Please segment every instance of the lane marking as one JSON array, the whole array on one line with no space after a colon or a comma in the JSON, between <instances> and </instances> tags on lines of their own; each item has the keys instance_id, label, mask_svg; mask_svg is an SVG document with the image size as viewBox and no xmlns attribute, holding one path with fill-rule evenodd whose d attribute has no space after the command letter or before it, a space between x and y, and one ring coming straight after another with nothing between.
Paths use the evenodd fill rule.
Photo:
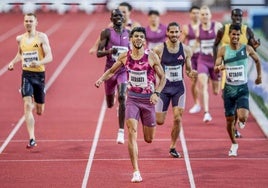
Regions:
<instances>
[{"instance_id":1,"label":"lane marking","mask_svg":"<svg viewBox=\"0 0 268 188\"><path fill-rule=\"evenodd\" d=\"M84 176L81 188L86 188L87 186L88 181L90 173L90 172L92 165L95 153L99 138L101 129L102 127L105 114L107 108L106 104L106 100L104 99L102 104L101 109L99 116L97 125L96 130L95 132L93 141L89 156L88 161L84 175Z\"/></svg>"},{"instance_id":2,"label":"lane marking","mask_svg":"<svg viewBox=\"0 0 268 188\"><path fill-rule=\"evenodd\" d=\"M38 140L38 142L90 142L94 140L92 139L64 139L52 140L45 139L41 140ZM227 138L226 139L222 138L208 139L188 139L187 137L187 141L196 142L209 142L213 141L214 142L221 141L225 141L229 142L231 140ZM267 141L267 138L242 138L240 141L240 142L243 141L253 142L260 141ZM100 141L98 142L113 142L114 140L115 139L103 138L98 140ZM161 142L170 142L170 138L162 139L154 139L154 141ZM13 140L10 142L25 142L26 139L22 140ZM137 139L138 142L144 142L144 140L142 139ZM1 143L4 140L0 140ZM127 138L124 140L127 141ZM179 139L178 142L180 142Z\"/></svg>"},{"instance_id":3,"label":"lane marking","mask_svg":"<svg viewBox=\"0 0 268 188\"><path fill-rule=\"evenodd\" d=\"M183 157L185 161L187 171L190 185L191 188L195 188L196 187L195 184L194 178L190 162L190 157L189 159L188 151L185 138L184 135L184 133L183 126L181 126L180 138L183 151Z\"/></svg>"},{"instance_id":4,"label":"lane marking","mask_svg":"<svg viewBox=\"0 0 268 188\"><path fill-rule=\"evenodd\" d=\"M19 25L15 27L4 34L0 36L0 42L2 42L7 39L11 36L23 29L23 26L21 25Z\"/></svg>"},{"instance_id":5,"label":"lane marking","mask_svg":"<svg viewBox=\"0 0 268 188\"><path fill-rule=\"evenodd\" d=\"M268 158L249 158L243 157L245 158L237 157L227 157L225 158L191 158L192 161L205 161L203 162L210 161L234 161L268 161ZM88 161L88 158L72 159L74 158L68 159L62 159L58 158L60 159L40 159L21 160L16 159L12 160L13 159L5 160L0 160L0 163L19 162L60 162L79 161ZM163 158L139 158L139 161L175 161L173 162L183 161L183 159L182 158L178 159L170 158L167 157ZM100 159L95 158L94 161L128 161L131 159L127 158L112 158L106 159L98 158ZM167 172L162 172L165 173Z\"/></svg>"},{"instance_id":6,"label":"lane marking","mask_svg":"<svg viewBox=\"0 0 268 188\"><path fill-rule=\"evenodd\" d=\"M58 22L60 23L55 24L46 31L45 32L48 36L52 34L58 29L59 29L62 24L62 22ZM5 65L5 66L0 69L0 76L1 76L6 72L8 71L8 64ZM0 39L1 41L1 36Z\"/></svg>"},{"instance_id":7,"label":"lane marking","mask_svg":"<svg viewBox=\"0 0 268 188\"><path fill-rule=\"evenodd\" d=\"M62 71L66 65L70 62L70 60L75 53L83 43L84 42L86 38L93 29L95 24L91 23L90 23L73 46L62 61L53 74L48 81L46 85L46 90L48 90L53 83L54 83L56 79ZM25 119L24 116L22 116L14 128L4 142L0 148L0 155L19 129L23 123Z\"/></svg>"}]
</instances>

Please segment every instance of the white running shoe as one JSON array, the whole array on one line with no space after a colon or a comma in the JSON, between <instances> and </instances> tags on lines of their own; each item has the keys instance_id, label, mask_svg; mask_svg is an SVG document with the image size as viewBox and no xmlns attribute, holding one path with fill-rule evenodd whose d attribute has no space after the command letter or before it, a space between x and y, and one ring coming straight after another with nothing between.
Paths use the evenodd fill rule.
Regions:
<instances>
[{"instance_id":1,"label":"white running shoe","mask_svg":"<svg viewBox=\"0 0 268 188\"><path fill-rule=\"evenodd\" d=\"M201 108L200 105L196 104L189 110L189 113L193 114L196 113L200 112Z\"/></svg>"},{"instance_id":2,"label":"white running shoe","mask_svg":"<svg viewBox=\"0 0 268 188\"><path fill-rule=\"evenodd\" d=\"M208 122L212 120L212 117L211 116L207 111L204 115L203 122L207 123Z\"/></svg>"},{"instance_id":3,"label":"white running shoe","mask_svg":"<svg viewBox=\"0 0 268 188\"><path fill-rule=\"evenodd\" d=\"M136 183L142 182L142 178L139 171L135 171L133 174L133 176L131 180L131 182Z\"/></svg>"},{"instance_id":4,"label":"white running shoe","mask_svg":"<svg viewBox=\"0 0 268 188\"><path fill-rule=\"evenodd\" d=\"M117 139L117 143L120 144L124 144L124 129L120 129L118 130Z\"/></svg>"},{"instance_id":5,"label":"white running shoe","mask_svg":"<svg viewBox=\"0 0 268 188\"><path fill-rule=\"evenodd\" d=\"M229 152L229 157L236 157L237 156L238 144L232 144Z\"/></svg>"},{"instance_id":6,"label":"white running shoe","mask_svg":"<svg viewBox=\"0 0 268 188\"><path fill-rule=\"evenodd\" d=\"M240 128L240 129L244 129L246 125L244 121L244 123L239 121L238 124Z\"/></svg>"}]
</instances>

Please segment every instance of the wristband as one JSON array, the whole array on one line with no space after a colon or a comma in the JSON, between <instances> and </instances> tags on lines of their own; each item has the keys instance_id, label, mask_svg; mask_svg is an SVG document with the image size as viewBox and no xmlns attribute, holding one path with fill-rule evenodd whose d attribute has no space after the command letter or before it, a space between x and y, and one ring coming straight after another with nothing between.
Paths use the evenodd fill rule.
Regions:
<instances>
[{"instance_id":1,"label":"wristband","mask_svg":"<svg viewBox=\"0 0 268 188\"><path fill-rule=\"evenodd\" d=\"M154 94L155 94L159 97L160 96L160 92L155 91Z\"/></svg>"}]
</instances>

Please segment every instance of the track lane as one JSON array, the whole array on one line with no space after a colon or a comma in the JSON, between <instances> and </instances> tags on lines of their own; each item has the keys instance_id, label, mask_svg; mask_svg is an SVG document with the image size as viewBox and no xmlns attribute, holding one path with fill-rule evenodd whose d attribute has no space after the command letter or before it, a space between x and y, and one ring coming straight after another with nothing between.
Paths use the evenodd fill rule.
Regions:
<instances>
[{"instance_id":1,"label":"track lane","mask_svg":"<svg viewBox=\"0 0 268 188\"><path fill-rule=\"evenodd\" d=\"M4 155L0 155L0 165L5 167L4 180L0 180L10 187L19 185L26 187L26 179L35 187L41 185L60 187L81 187L98 119L98 115L103 99L103 88L98 90L93 87L95 79L103 73L104 61L93 56L89 56L87 52L92 42L106 23L100 21L100 15L95 15L84 17L80 15L78 24L85 26L87 22L99 19L94 32L87 38L68 66L63 71L49 91L47 97L46 114L38 119L37 135L40 140L37 151L29 152L24 149L26 131L23 126L6 149ZM242 174L251 180L245 182L242 176L236 179L236 183L233 187L252 185L249 181L260 186L268 184L263 176L254 176L255 180L250 178L250 174L258 171L259 165L261 174L267 174L267 151L267 141L252 117L243 133L246 139L241 139L240 156L235 159L226 157L230 145L225 128L225 122L223 114L222 103L220 96L213 96L213 118L213 122L209 124L202 124L202 114L191 116L187 112L192 102L188 90L187 108L183 118L185 137L196 187L213 187L229 182L225 180L245 171L243 167L253 169ZM152 186L157 187L170 186L189 187L189 180L184 159L175 160L168 157L169 135L171 121L166 122L165 126L157 127L156 138L152 145L145 144L143 140L139 139L141 171L144 179L143 184L130 184L131 168L126 145L115 145L117 126L116 112L115 108L106 111L104 120L89 176L87 187L141 187ZM61 31L50 37L53 47L57 50L55 56L59 62L64 58L68 50L82 32L80 26L72 27L75 22L70 16ZM50 77L57 65L51 64L48 69ZM26 175L18 176L16 169L22 169ZM178 16L173 14L164 20L171 20ZM36 181L29 178L37 173ZM68 29L73 34L65 35ZM178 150L183 150L178 141ZM143 138L141 132L139 129L139 138ZM232 172L226 177L226 171ZM142 15L138 14L137 18L141 19ZM166 117L170 121L172 116ZM232 167L238 167L234 171ZM249 154L248 150L254 151ZM101 182L98 178L103 177ZM107 12L106 17L110 16Z\"/></svg>"}]
</instances>

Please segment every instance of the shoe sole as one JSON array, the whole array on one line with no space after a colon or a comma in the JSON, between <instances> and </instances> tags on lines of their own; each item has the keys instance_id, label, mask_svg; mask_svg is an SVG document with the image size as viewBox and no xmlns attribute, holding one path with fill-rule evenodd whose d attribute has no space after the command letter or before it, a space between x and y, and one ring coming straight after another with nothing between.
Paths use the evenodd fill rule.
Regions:
<instances>
[{"instance_id":1,"label":"shoe sole","mask_svg":"<svg viewBox=\"0 0 268 188\"><path fill-rule=\"evenodd\" d=\"M141 180L132 180L134 181L131 180L132 183L139 183L143 181Z\"/></svg>"},{"instance_id":2,"label":"shoe sole","mask_svg":"<svg viewBox=\"0 0 268 188\"><path fill-rule=\"evenodd\" d=\"M203 120L203 122L207 123L213 120L211 119L209 120Z\"/></svg>"},{"instance_id":3,"label":"shoe sole","mask_svg":"<svg viewBox=\"0 0 268 188\"><path fill-rule=\"evenodd\" d=\"M227 155L230 157L237 157L237 153L236 155L234 154L229 155L231 154Z\"/></svg>"},{"instance_id":4,"label":"shoe sole","mask_svg":"<svg viewBox=\"0 0 268 188\"><path fill-rule=\"evenodd\" d=\"M28 145L27 144L26 149L32 149L38 145L36 144L34 146L30 146Z\"/></svg>"},{"instance_id":5,"label":"shoe sole","mask_svg":"<svg viewBox=\"0 0 268 188\"><path fill-rule=\"evenodd\" d=\"M170 157L175 158L182 158L182 156L180 155L176 156L178 155L174 155L170 153L169 152Z\"/></svg>"}]
</instances>

